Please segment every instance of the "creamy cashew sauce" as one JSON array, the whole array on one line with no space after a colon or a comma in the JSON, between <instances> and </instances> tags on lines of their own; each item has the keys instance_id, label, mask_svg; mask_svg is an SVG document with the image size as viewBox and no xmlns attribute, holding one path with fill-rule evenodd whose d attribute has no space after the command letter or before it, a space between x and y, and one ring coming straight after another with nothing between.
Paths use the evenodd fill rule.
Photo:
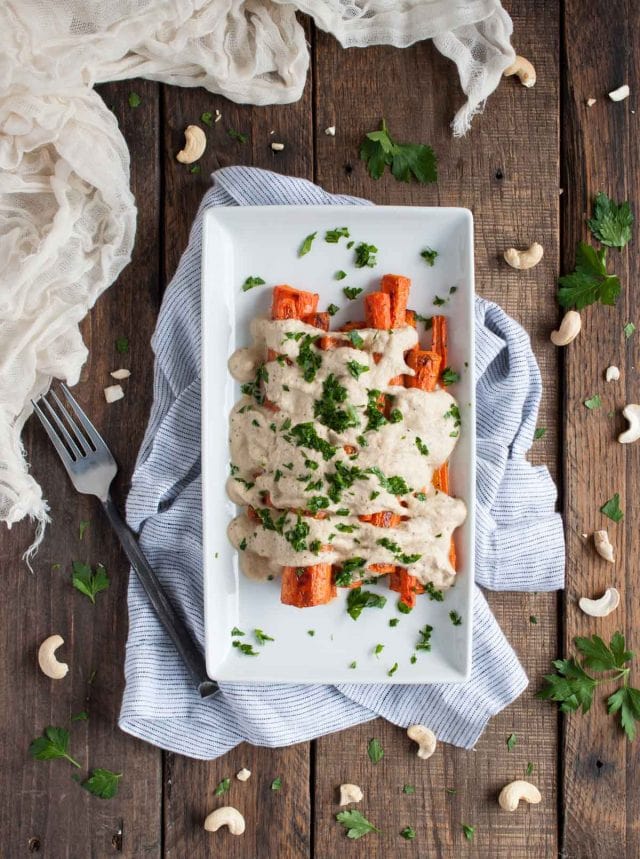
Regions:
<instances>
[{"instance_id":1,"label":"creamy cashew sauce","mask_svg":"<svg viewBox=\"0 0 640 859\"><path fill-rule=\"evenodd\" d=\"M357 329L363 342L355 349L347 333L330 333L343 343L337 348L319 351L310 338L318 338L318 330L299 321L256 318L251 325L254 346L237 350L229 359L229 371L239 382L251 384L256 380L257 399L251 391L235 404L230 416L231 473L226 491L235 504L252 506L261 518L257 523L243 513L229 523L228 538L240 552L242 570L256 580L280 574L282 566L302 567L322 563L340 565L350 558L364 559L361 574L369 564L396 564L404 567L423 584L431 583L439 589L450 587L456 574L449 560L450 535L466 519L466 504L433 488L432 473L451 456L459 434L460 420L455 399L444 388L430 392L388 384L395 375L413 375L403 354L417 343L417 332L411 327L392 330ZM391 397L389 419L377 428L368 428L373 389ZM382 528L360 521L358 515L390 510L404 517L397 527ZM346 412L354 426L329 428L322 406L332 406L331 393L337 390L340 401L333 407ZM326 518L301 517L296 511L320 511ZM267 361L268 349L281 357Z\"/></svg>"}]
</instances>

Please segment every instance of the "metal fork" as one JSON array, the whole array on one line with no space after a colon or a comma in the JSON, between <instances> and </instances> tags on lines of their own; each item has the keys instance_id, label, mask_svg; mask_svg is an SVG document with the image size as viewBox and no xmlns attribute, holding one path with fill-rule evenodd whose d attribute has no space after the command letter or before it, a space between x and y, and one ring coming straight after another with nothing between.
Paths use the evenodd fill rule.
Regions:
<instances>
[{"instance_id":1,"label":"metal fork","mask_svg":"<svg viewBox=\"0 0 640 859\"><path fill-rule=\"evenodd\" d=\"M117 464L107 445L65 385L60 386L73 415L73 417L52 388L50 394L58 412L44 395L32 403L33 408L55 448L74 486L79 493L94 495L99 499L138 578L194 681L201 696L205 698L215 693L218 684L208 678L204 659L186 627L175 611L138 543L136 536L119 513L110 495L110 487L117 472Z\"/></svg>"}]
</instances>

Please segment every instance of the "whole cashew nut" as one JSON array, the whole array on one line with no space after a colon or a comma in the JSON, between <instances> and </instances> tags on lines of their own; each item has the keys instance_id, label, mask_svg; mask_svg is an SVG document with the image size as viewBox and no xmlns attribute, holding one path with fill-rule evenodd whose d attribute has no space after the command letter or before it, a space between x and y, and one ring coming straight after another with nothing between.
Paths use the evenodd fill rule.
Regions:
<instances>
[{"instance_id":1,"label":"whole cashew nut","mask_svg":"<svg viewBox=\"0 0 640 859\"><path fill-rule=\"evenodd\" d=\"M436 748L437 740L436 735L428 728L422 725L413 725L408 727L407 734L409 738L418 744L417 756L422 759L429 759L434 753Z\"/></svg>"},{"instance_id":2,"label":"whole cashew nut","mask_svg":"<svg viewBox=\"0 0 640 859\"><path fill-rule=\"evenodd\" d=\"M618 608L620 601L620 595L616 588L608 588L603 595L603 596L596 600L592 600L584 597L579 600L579 607L585 614L595 617L606 617Z\"/></svg>"},{"instance_id":3,"label":"whole cashew nut","mask_svg":"<svg viewBox=\"0 0 640 859\"><path fill-rule=\"evenodd\" d=\"M525 87L530 88L534 86L537 78L535 69L532 63L524 57L517 55L513 64L503 71L503 76L508 77L513 75L517 75L520 81Z\"/></svg>"},{"instance_id":4,"label":"whole cashew nut","mask_svg":"<svg viewBox=\"0 0 640 859\"><path fill-rule=\"evenodd\" d=\"M499 805L505 810L510 811L515 811L522 799L531 804L536 804L541 802L542 797L537 787L530 783L523 780L516 780L506 785L501 791L498 798Z\"/></svg>"},{"instance_id":5,"label":"whole cashew nut","mask_svg":"<svg viewBox=\"0 0 640 859\"><path fill-rule=\"evenodd\" d=\"M610 99L614 101L621 101L629 97L630 93L630 89L628 85L624 84L618 88L608 93Z\"/></svg>"},{"instance_id":6,"label":"whole cashew nut","mask_svg":"<svg viewBox=\"0 0 640 859\"><path fill-rule=\"evenodd\" d=\"M64 640L61 636L56 634L49 637L43 641L38 650L38 662L42 671L47 677L57 680L64 678L68 672L69 668L67 664L58 661L55 655L55 651L64 644Z\"/></svg>"},{"instance_id":7,"label":"whole cashew nut","mask_svg":"<svg viewBox=\"0 0 640 859\"><path fill-rule=\"evenodd\" d=\"M202 155L206 147L206 137L204 132L199 126L193 125L189 125L185 130L185 146L176 156L176 160L184 164L190 164L198 160Z\"/></svg>"},{"instance_id":8,"label":"whole cashew nut","mask_svg":"<svg viewBox=\"0 0 640 859\"><path fill-rule=\"evenodd\" d=\"M629 428L618 436L618 442L625 444L634 442L640 438L640 405L636 404L628 404L622 411L623 416L629 421Z\"/></svg>"},{"instance_id":9,"label":"whole cashew nut","mask_svg":"<svg viewBox=\"0 0 640 859\"><path fill-rule=\"evenodd\" d=\"M569 310L564 316L558 329L552 332L550 336L551 342L557 346L565 346L572 342L578 335L581 329L581 318L579 313L573 310Z\"/></svg>"},{"instance_id":10,"label":"whole cashew nut","mask_svg":"<svg viewBox=\"0 0 640 859\"><path fill-rule=\"evenodd\" d=\"M506 262L515 269L522 270L527 270L537 265L543 257L544 251L541 244L535 242L528 248L523 250L519 250L515 248L509 248L505 250L503 255Z\"/></svg>"},{"instance_id":11,"label":"whole cashew nut","mask_svg":"<svg viewBox=\"0 0 640 859\"><path fill-rule=\"evenodd\" d=\"M600 530L594 532L593 536L595 549L602 558L611 563L614 563L614 550L612 545L609 540L607 530Z\"/></svg>"},{"instance_id":12,"label":"whole cashew nut","mask_svg":"<svg viewBox=\"0 0 640 859\"><path fill-rule=\"evenodd\" d=\"M234 835L240 835L244 833L245 829L245 820L243 816L235 807L229 806L224 806L213 811L207 816L204 822L204 829L213 832L226 825L230 833Z\"/></svg>"},{"instance_id":13,"label":"whole cashew nut","mask_svg":"<svg viewBox=\"0 0 640 859\"><path fill-rule=\"evenodd\" d=\"M363 798L363 793L360 787L357 785L349 783L340 785L340 798L339 805L342 806L352 803L360 802Z\"/></svg>"}]
</instances>

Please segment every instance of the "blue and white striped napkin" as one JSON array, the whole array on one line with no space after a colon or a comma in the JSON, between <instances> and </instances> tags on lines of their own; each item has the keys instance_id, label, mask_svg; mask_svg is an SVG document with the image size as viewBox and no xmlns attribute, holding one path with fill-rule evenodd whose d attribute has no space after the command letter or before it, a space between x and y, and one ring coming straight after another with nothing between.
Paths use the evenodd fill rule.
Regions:
<instances>
[{"instance_id":1,"label":"blue and white striped napkin","mask_svg":"<svg viewBox=\"0 0 640 859\"><path fill-rule=\"evenodd\" d=\"M475 593L472 678L465 684L414 686L341 685L337 686L221 684L221 693L205 701L200 698L134 574L129 583L129 633L125 665L126 684L119 723L124 731L168 750L203 759L218 757L243 740L259 745L281 746L303 741L381 716L402 727L416 722L428 725L441 740L465 747L473 746L490 718L512 702L527 685L527 677L478 588ZM311 183L252 168L232 167L216 171L192 228L189 243L166 294L152 343L156 357L153 407L138 459L127 506L129 524L138 532L145 553L196 639L204 643L202 570L200 440L200 292L202 213L211 206L290 204L366 204L354 198L330 195ZM477 452L477 583L493 590L548 591L564 587L564 542L561 518L555 511L556 490L546 467L534 467L524 458L532 443L541 393L541 377L525 331L496 305L476 299Z\"/></svg>"}]
</instances>

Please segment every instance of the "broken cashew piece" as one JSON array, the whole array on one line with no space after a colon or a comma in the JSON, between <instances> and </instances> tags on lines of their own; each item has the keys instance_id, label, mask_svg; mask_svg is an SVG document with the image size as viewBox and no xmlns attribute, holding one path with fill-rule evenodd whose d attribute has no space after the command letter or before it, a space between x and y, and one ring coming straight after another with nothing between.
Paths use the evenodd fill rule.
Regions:
<instances>
[{"instance_id":1,"label":"broken cashew piece","mask_svg":"<svg viewBox=\"0 0 640 859\"><path fill-rule=\"evenodd\" d=\"M243 767L236 775L237 779L242 782L247 781L251 775L251 771L248 769Z\"/></svg>"},{"instance_id":2,"label":"broken cashew piece","mask_svg":"<svg viewBox=\"0 0 640 859\"><path fill-rule=\"evenodd\" d=\"M434 753L436 748L437 740L436 735L428 728L422 725L410 725L407 730L407 734L410 739L417 743L419 747L417 752L417 756L422 759L429 759Z\"/></svg>"},{"instance_id":3,"label":"broken cashew piece","mask_svg":"<svg viewBox=\"0 0 640 859\"><path fill-rule=\"evenodd\" d=\"M508 77L513 75L517 75L520 81L525 87L530 88L534 86L536 82L536 72L532 63L524 57L517 55L513 64L503 71L503 76Z\"/></svg>"},{"instance_id":4,"label":"broken cashew piece","mask_svg":"<svg viewBox=\"0 0 640 859\"><path fill-rule=\"evenodd\" d=\"M245 820L243 816L235 807L229 806L224 806L213 811L207 816L204 822L204 830L214 832L223 826L227 826L230 833L234 835L240 835L244 833L245 829Z\"/></svg>"},{"instance_id":5,"label":"broken cashew piece","mask_svg":"<svg viewBox=\"0 0 640 859\"><path fill-rule=\"evenodd\" d=\"M585 614L595 617L606 617L618 608L620 601L620 595L616 588L608 588L600 599L593 600L584 597L579 600L579 607Z\"/></svg>"},{"instance_id":6,"label":"broken cashew piece","mask_svg":"<svg viewBox=\"0 0 640 859\"><path fill-rule=\"evenodd\" d=\"M611 563L614 563L614 550L612 545L609 540L607 531L603 530L599 530L594 532L593 536L595 549L602 558Z\"/></svg>"},{"instance_id":7,"label":"broken cashew piece","mask_svg":"<svg viewBox=\"0 0 640 859\"><path fill-rule=\"evenodd\" d=\"M522 799L531 804L535 804L540 803L542 798L538 788L534 785L523 780L516 780L506 785L501 791L498 798L499 805L505 810L510 811L515 811Z\"/></svg>"},{"instance_id":8,"label":"broken cashew piece","mask_svg":"<svg viewBox=\"0 0 640 859\"><path fill-rule=\"evenodd\" d=\"M614 101L621 101L627 98L630 94L630 90L629 86L625 84L614 90L608 93L610 99Z\"/></svg>"},{"instance_id":9,"label":"broken cashew piece","mask_svg":"<svg viewBox=\"0 0 640 859\"><path fill-rule=\"evenodd\" d=\"M363 792L359 786L351 783L348 783L340 785L340 800L339 805L342 806L352 803L360 802L363 798Z\"/></svg>"},{"instance_id":10,"label":"broken cashew piece","mask_svg":"<svg viewBox=\"0 0 640 859\"><path fill-rule=\"evenodd\" d=\"M526 270L532 268L538 264L543 257L544 251L542 245L535 242L528 248L523 250L519 250L515 248L509 248L505 250L503 255L506 262L515 269L520 270Z\"/></svg>"},{"instance_id":11,"label":"broken cashew piece","mask_svg":"<svg viewBox=\"0 0 640 859\"><path fill-rule=\"evenodd\" d=\"M43 673L51 679L58 680L64 678L68 672L69 668L67 664L58 661L55 655L55 651L64 644L64 640L61 636L56 634L49 637L43 641L38 650L38 663Z\"/></svg>"},{"instance_id":12,"label":"broken cashew piece","mask_svg":"<svg viewBox=\"0 0 640 859\"><path fill-rule=\"evenodd\" d=\"M622 411L622 413L629 423L629 428L618 436L618 442L624 444L632 443L640 438L640 405L636 404L628 404Z\"/></svg>"},{"instance_id":13,"label":"broken cashew piece","mask_svg":"<svg viewBox=\"0 0 640 859\"><path fill-rule=\"evenodd\" d=\"M605 375L605 380L608 382L612 381L616 381L620 379L620 371L618 367L614 365L610 365L606 370Z\"/></svg>"},{"instance_id":14,"label":"broken cashew piece","mask_svg":"<svg viewBox=\"0 0 640 859\"><path fill-rule=\"evenodd\" d=\"M177 161L184 164L191 164L198 160L204 152L206 145L206 137L204 132L199 126L193 125L189 125L185 130L185 146L176 156Z\"/></svg>"},{"instance_id":15,"label":"broken cashew piece","mask_svg":"<svg viewBox=\"0 0 640 859\"><path fill-rule=\"evenodd\" d=\"M551 342L555 345L560 347L565 346L572 342L578 335L581 329L581 318L579 312L570 309L564 316L558 329L552 332L550 336Z\"/></svg>"}]
</instances>

